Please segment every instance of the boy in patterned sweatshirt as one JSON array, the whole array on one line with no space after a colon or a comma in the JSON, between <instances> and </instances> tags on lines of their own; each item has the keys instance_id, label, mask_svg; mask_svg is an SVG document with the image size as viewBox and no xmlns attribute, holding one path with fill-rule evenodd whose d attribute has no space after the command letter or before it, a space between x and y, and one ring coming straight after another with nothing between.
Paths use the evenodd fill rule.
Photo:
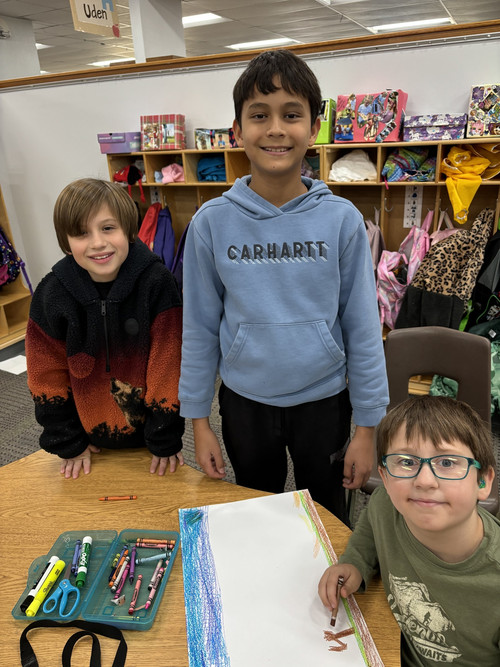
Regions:
<instances>
[{"instance_id":1,"label":"boy in patterned sweatshirt","mask_svg":"<svg viewBox=\"0 0 500 667\"><path fill-rule=\"evenodd\" d=\"M65 255L39 284L33 297L26 337L28 384L35 403L35 415L43 430L40 437L40 447L62 459L60 471L67 478L90 472L92 454L103 448L117 449L147 446L152 455L150 471L163 475L167 467L174 473L177 463L183 464L181 451L184 422L179 413L178 384L180 369L182 313L181 302L174 278L162 263L137 237L137 210L132 200L120 186L102 180L87 178L70 183L60 194L54 207L54 224L59 244Z\"/></svg>"}]
</instances>

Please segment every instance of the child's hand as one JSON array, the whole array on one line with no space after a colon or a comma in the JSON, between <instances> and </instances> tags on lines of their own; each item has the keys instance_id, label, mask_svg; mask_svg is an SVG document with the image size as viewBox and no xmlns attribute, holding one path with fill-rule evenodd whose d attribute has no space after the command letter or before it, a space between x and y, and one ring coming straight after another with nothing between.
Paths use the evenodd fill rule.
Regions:
<instances>
[{"instance_id":1,"label":"child's hand","mask_svg":"<svg viewBox=\"0 0 500 667\"><path fill-rule=\"evenodd\" d=\"M209 425L208 419L193 419L193 429L195 445L196 462L200 465L205 473L210 477L216 479L222 479L225 475L224 462L220 445L218 441L217 437Z\"/></svg>"},{"instance_id":2,"label":"child's hand","mask_svg":"<svg viewBox=\"0 0 500 667\"><path fill-rule=\"evenodd\" d=\"M69 459L63 459L60 468L60 473L64 474L65 478L73 477L74 479L78 478L81 469L83 468L84 475L90 473L91 469L91 453L100 453L100 449L93 445L89 445L79 456Z\"/></svg>"},{"instance_id":3,"label":"child's hand","mask_svg":"<svg viewBox=\"0 0 500 667\"><path fill-rule=\"evenodd\" d=\"M359 588L362 582L362 577L358 569L353 565L344 563L331 566L325 571L320 580L318 587L318 593L323 604L331 610L337 608L338 604L337 595L337 584L340 576L344 577L344 583L341 588L340 593L343 598L347 598L350 594L355 593Z\"/></svg>"},{"instance_id":4,"label":"child's hand","mask_svg":"<svg viewBox=\"0 0 500 667\"><path fill-rule=\"evenodd\" d=\"M182 453L179 451L178 453L169 457L163 457L153 456L152 459L149 472L153 474L157 471L160 476L164 475L168 466L171 473L173 473L176 471L177 461L180 466L184 465L184 461Z\"/></svg>"},{"instance_id":5,"label":"child's hand","mask_svg":"<svg viewBox=\"0 0 500 667\"><path fill-rule=\"evenodd\" d=\"M344 459L344 473L343 486L347 489L357 489L362 487L368 480L373 467L375 442L374 439L374 428L357 426L354 434L347 448Z\"/></svg>"}]
</instances>

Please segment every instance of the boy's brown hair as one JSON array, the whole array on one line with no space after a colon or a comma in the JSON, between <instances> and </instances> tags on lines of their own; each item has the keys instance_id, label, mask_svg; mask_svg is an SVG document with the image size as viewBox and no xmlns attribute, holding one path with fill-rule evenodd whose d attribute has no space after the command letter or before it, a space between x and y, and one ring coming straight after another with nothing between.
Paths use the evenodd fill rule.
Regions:
<instances>
[{"instance_id":1,"label":"boy's brown hair","mask_svg":"<svg viewBox=\"0 0 500 667\"><path fill-rule=\"evenodd\" d=\"M68 236L72 237L77 236L85 231L89 218L97 213L106 204L119 223L130 243L134 242L138 231L138 214L135 204L127 192L118 185L104 180L91 178L84 178L75 181L66 186L59 195L54 206L53 221L59 245L64 253L70 254L70 247L68 241Z\"/></svg>"},{"instance_id":2,"label":"boy's brown hair","mask_svg":"<svg viewBox=\"0 0 500 667\"><path fill-rule=\"evenodd\" d=\"M443 442L449 443L457 441L469 447L473 456L480 464L484 472L490 467L495 468L491 431L475 410L465 403L449 397L426 396L411 397L388 412L376 429L376 440L378 464L382 466L382 456L387 453L390 445L400 428L404 425L404 434L407 441L417 438L427 438L438 449Z\"/></svg>"},{"instance_id":3,"label":"boy's brown hair","mask_svg":"<svg viewBox=\"0 0 500 667\"><path fill-rule=\"evenodd\" d=\"M275 92L278 88L273 80L276 76L279 80L280 85L287 93L300 95L309 101L311 116L311 128L314 124L321 110L322 99L320 87L316 77L304 60L290 51L283 49L278 49L261 53L252 59L235 84L233 91L233 98L235 110L235 119L241 128L241 113L244 102L252 97L255 90L265 95Z\"/></svg>"}]
</instances>

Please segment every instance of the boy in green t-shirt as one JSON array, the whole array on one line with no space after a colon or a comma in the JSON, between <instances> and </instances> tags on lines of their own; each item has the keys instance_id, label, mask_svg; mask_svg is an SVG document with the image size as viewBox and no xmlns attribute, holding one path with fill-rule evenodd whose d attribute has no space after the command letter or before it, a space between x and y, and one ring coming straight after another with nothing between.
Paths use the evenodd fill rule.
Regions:
<instances>
[{"instance_id":1,"label":"boy in green t-shirt","mask_svg":"<svg viewBox=\"0 0 500 667\"><path fill-rule=\"evenodd\" d=\"M339 563L327 569L319 583L319 594L324 604L331 609L337 607L336 589L339 577L345 578L340 592L343 598L367 586L377 571L381 575L389 603L402 632L402 664L409 667L432 666L444 661L461 667L494 666L500 665L500 615L498 602L500 590L500 521L476 504L489 496L495 478L491 433L475 411L466 404L447 397L412 397L390 411L377 427L376 434L379 469L385 488L376 489L359 520Z\"/></svg>"}]
</instances>

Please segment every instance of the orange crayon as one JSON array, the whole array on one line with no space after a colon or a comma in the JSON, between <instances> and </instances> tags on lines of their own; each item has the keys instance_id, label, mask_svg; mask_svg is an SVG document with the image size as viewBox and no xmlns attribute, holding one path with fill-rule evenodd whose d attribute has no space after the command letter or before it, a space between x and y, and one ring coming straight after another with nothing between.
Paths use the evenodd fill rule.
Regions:
<instances>
[{"instance_id":1,"label":"orange crayon","mask_svg":"<svg viewBox=\"0 0 500 667\"><path fill-rule=\"evenodd\" d=\"M99 501L111 501L130 500L135 500L137 499L137 495L129 495L127 496L109 496L101 497L100 496Z\"/></svg>"}]
</instances>

